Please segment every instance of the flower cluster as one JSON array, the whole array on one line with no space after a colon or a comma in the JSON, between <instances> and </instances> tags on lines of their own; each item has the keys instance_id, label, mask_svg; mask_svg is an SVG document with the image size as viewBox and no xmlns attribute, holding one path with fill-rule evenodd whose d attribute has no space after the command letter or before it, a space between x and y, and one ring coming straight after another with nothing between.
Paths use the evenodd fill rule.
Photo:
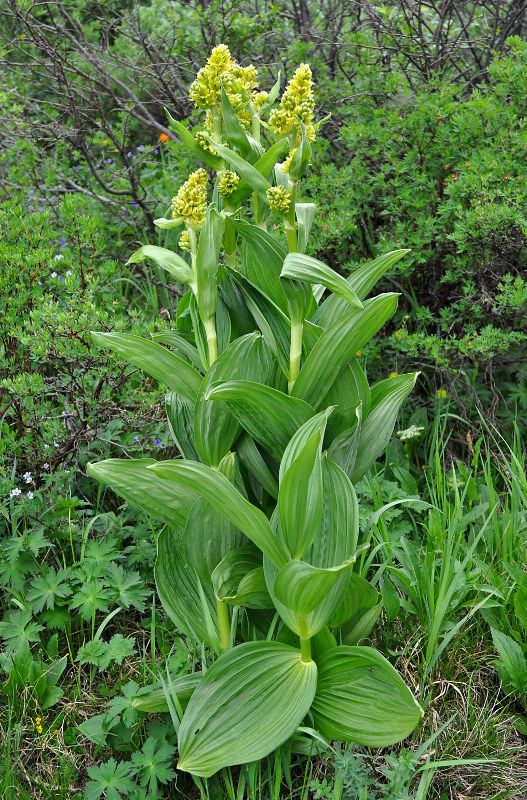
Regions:
<instances>
[{"instance_id":1,"label":"flower cluster","mask_svg":"<svg viewBox=\"0 0 527 800\"><path fill-rule=\"evenodd\" d=\"M181 218L185 223L195 227L199 226L204 222L207 208L207 187L206 187L208 176L205 169L201 168L190 174L188 179L180 188L176 196L172 198L172 215L174 219Z\"/></svg>"},{"instance_id":2,"label":"flower cluster","mask_svg":"<svg viewBox=\"0 0 527 800\"><path fill-rule=\"evenodd\" d=\"M271 209L280 213L285 214L289 211L291 197L290 195L283 186L276 186L267 190L266 194L268 203Z\"/></svg>"},{"instance_id":3,"label":"flower cluster","mask_svg":"<svg viewBox=\"0 0 527 800\"><path fill-rule=\"evenodd\" d=\"M41 734L43 730L42 727L41 723L41 719L40 717L36 717L35 720L35 726L38 733Z\"/></svg>"},{"instance_id":4,"label":"flower cluster","mask_svg":"<svg viewBox=\"0 0 527 800\"><path fill-rule=\"evenodd\" d=\"M225 170L219 175L218 186L218 193L224 198L230 196L234 191L239 183L240 177L238 174L230 170Z\"/></svg>"},{"instance_id":5,"label":"flower cluster","mask_svg":"<svg viewBox=\"0 0 527 800\"><path fill-rule=\"evenodd\" d=\"M311 141L315 141L315 132L313 121L315 103L312 87L312 75L310 67L306 64L300 64L282 96L280 108L272 110L269 118L269 122L274 131L282 135L287 135L296 132L297 145L300 143L300 133L297 118L301 120L306 127L307 136Z\"/></svg>"},{"instance_id":6,"label":"flower cluster","mask_svg":"<svg viewBox=\"0 0 527 800\"><path fill-rule=\"evenodd\" d=\"M187 230L186 230L181 233L178 242L179 248L184 251L190 251L191 247L189 234Z\"/></svg>"},{"instance_id":7,"label":"flower cluster","mask_svg":"<svg viewBox=\"0 0 527 800\"><path fill-rule=\"evenodd\" d=\"M402 441L409 441L420 438L421 435L424 430L424 426L419 426L413 425L408 428L404 430L398 431L397 434Z\"/></svg>"}]
</instances>

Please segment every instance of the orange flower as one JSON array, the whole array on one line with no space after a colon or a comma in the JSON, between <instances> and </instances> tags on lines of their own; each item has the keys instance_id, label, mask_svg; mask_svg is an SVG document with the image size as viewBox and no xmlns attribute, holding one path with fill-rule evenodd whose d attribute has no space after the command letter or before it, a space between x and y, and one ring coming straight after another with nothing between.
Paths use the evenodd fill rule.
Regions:
<instances>
[{"instance_id":1,"label":"orange flower","mask_svg":"<svg viewBox=\"0 0 527 800\"><path fill-rule=\"evenodd\" d=\"M167 134L163 133L161 133L158 138L159 142L161 142L162 143L170 140L170 138Z\"/></svg>"}]
</instances>

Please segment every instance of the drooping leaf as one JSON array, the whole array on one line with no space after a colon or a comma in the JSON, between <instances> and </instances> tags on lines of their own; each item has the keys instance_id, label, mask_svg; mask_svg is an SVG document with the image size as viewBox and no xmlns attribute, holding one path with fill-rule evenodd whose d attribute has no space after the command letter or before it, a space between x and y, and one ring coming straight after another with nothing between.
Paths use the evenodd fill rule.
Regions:
<instances>
[{"instance_id":1,"label":"drooping leaf","mask_svg":"<svg viewBox=\"0 0 527 800\"><path fill-rule=\"evenodd\" d=\"M210 667L191 698L179 730L179 759L178 768L203 777L209 777L222 767L255 761L269 754L292 735L309 709L316 689L317 669L314 661L304 662L298 650L276 642L266 641L242 644L226 652Z\"/></svg>"},{"instance_id":2,"label":"drooping leaf","mask_svg":"<svg viewBox=\"0 0 527 800\"><path fill-rule=\"evenodd\" d=\"M181 355L186 356L199 371L204 366L199 356L197 349L189 340L188 333L186 332L171 329L152 332L151 336L154 341L163 343L169 345Z\"/></svg>"},{"instance_id":3,"label":"drooping leaf","mask_svg":"<svg viewBox=\"0 0 527 800\"><path fill-rule=\"evenodd\" d=\"M132 709L146 713L165 713L169 711L169 708L164 689L156 685L148 691L144 691L132 697ZM183 709L185 709L196 687L203 677L203 672L196 672L186 675L181 675L170 679L170 688L176 695L179 702Z\"/></svg>"},{"instance_id":4,"label":"drooping leaf","mask_svg":"<svg viewBox=\"0 0 527 800\"><path fill-rule=\"evenodd\" d=\"M391 316L396 308L398 294L385 294L366 302L363 310L355 310L347 312L322 334L306 359L294 384L292 395L300 398L317 408L324 405L326 395L350 357L374 335Z\"/></svg>"},{"instance_id":5,"label":"drooping leaf","mask_svg":"<svg viewBox=\"0 0 527 800\"><path fill-rule=\"evenodd\" d=\"M155 578L157 591L164 609L177 628L191 638L198 644L204 643L216 650L218 649L218 633L216 617L216 602L212 589L205 585L201 586L198 576L194 569L187 563L184 538L182 534L166 528L159 535L157 545L157 556L155 568Z\"/></svg>"},{"instance_id":6,"label":"drooping leaf","mask_svg":"<svg viewBox=\"0 0 527 800\"><path fill-rule=\"evenodd\" d=\"M87 465L87 475L108 485L131 505L179 530L184 528L189 510L198 496L198 492L164 483L146 468L157 463L154 459L110 459Z\"/></svg>"},{"instance_id":7,"label":"drooping leaf","mask_svg":"<svg viewBox=\"0 0 527 800\"><path fill-rule=\"evenodd\" d=\"M165 110L169 123L169 129L174 131L178 136L180 140L190 152L197 156L198 159L212 169L219 170L222 168L222 160L218 156L203 148L186 128L179 121L175 120L165 107Z\"/></svg>"},{"instance_id":8,"label":"drooping leaf","mask_svg":"<svg viewBox=\"0 0 527 800\"><path fill-rule=\"evenodd\" d=\"M261 196L264 201L266 201L266 193L271 185L261 173L256 164L254 166L229 148L224 146L213 140L210 136L206 135L207 139L216 152L226 161L230 168L239 174L251 188L251 190Z\"/></svg>"},{"instance_id":9,"label":"drooping leaf","mask_svg":"<svg viewBox=\"0 0 527 800\"><path fill-rule=\"evenodd\" d=\"M288 139L284 138L274 143L258 160L254 165L254 169L258 171L264 178L268 178L274 167L277 161L279 161L288 150ZM237 187L230 197L230 202L233 207L238 207L254 190L250 180L246 176L239 172L242 178Z\"/></svg>"},{"instance_id":10,"label":"drooping leaf","mask_svg":"<svg viewBox=\"0 0 527 800\"><path fill-rule=\"evenodd\" d=\"M423 714L422 710L409 689L394 668L382 655L372 648L357 646L340 646L325 653L318 661L319 673L317 689L312 708L316 728L327 738L353 742L372 747L384 747L403 740L413 731Z\"/></svg>"},{"instance_id":11,"label":"drooping leaf","mask_svg":"<svg viewBox=\"0 0 527 800\"><path fill-rule=\"evenodd\" d=\"M297 249L299 253L304 253L306 249L311 228L315 213L316 207L315 203L295 203L295 213L298 227L297 244Z\"/></svg>"},{"instance_id":12,"label":"drooping leaf","mask_svg":"<svg viewBox=\"0 0 527 800\"><path fill-rule=\"evenodd\" d=\"M216 567L212 574L212 581L216 596L218 600L257 609L262 608L273 608L273 604L268 592L262 566L262 554L252 544L231 550Z\"/></svg>"},{"instance_id":13,"label":"drooping leaf","mask_svg":"<svg viewBox=\"0 0 527 800\"><path fill-rule=\"evenodd\" d=\"M303 401L289 396L271 387L251 381L235 381L231 380L211 388L206 395L207 399L225 402L242 427L275 458L280 461L286 447L295 432L316 413L311 406Z\"/></svg>"},{"instance_id":14,"label":"drooping leaf","mask_svg":"<svg viewBox=\"0 0 527 800\"><path fill-rule=\"evenodd\" d=\"M168 272L178 281L183 283L189 286L195 290L196 285L194 273L188 263L180 256L176 253L168 249L152 245L145 245L131 255L127 262L129 264L142 262L145 258L149 258L156 262L160 267Z\"/></svg>"},{"instance_id":15,"label":"drooping leaf","mask_svg":"<svg viewBox=\"0 0 527 800\"><path fill-rule=\"evenodd\" d=\"M269 521L263 512L245 499L227 478L216 470L203 464L187 461L165 461L153 465L149 468L162 478L198 493L214 507L222 513L267 555L279 568L288 560L283 547L272 530Z\"/></svg>"},{"instance_id":16,"label":"drooping leaf","mask_svg":"<svg viewBox=\"0 0 527 800\"><path fill-rule=\"evenodd\" d=\"M246 468L256 479L261 487L274 498L278 499L278 481L258 449L253 439L248 433L244 432L237 441L237 454Z\"/></svg>"},{"instance_id":17,"label":"drooping leaf","mask_svg":"<svg viewBox=\"0 0 527 800\"><path fill-rule=\"evenodd\" d=\"M97 345L108 347L152 376L190 402L195 402L202 380L200 373L189 363L165 348L151 341L132 334L92 332L92 337Z\"/></svg>"},{"instance_id":18,"label":"drooping leaf","mask_svg":"<svg viewBox=\"0 0 527 800\"><path fill-rule=\"evenodd\" d=\"M360 309L364 307L362 303L343 277L321 261L301 253L290 253L285 258L280 277L306 282L310 284L320 284L346 300L348 303Z\"/></svg>"},{"instance_id":19,"label":"drooping leaf","mask_svg":"<svg viewBox=\"0 0 527 800\"><path fill-rule=\"evenodd\" d=\"M346 281L361 301L365 299L375 284L390 267L406 254L409 250L402 249L385 254L376 259L361 266L350 275ZM320 305L312 320L322 327L327 328L335 323L348 309L346 301L337 295L332 295Z\"/></svg>"}]
</instances>

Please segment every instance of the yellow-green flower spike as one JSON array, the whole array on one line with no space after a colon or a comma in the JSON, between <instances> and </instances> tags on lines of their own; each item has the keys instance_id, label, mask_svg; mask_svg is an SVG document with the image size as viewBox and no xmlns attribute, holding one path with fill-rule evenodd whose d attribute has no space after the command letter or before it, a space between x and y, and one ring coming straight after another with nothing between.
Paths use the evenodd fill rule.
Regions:
<instances>
[{"instance_id":1,"label":"yellow-green flower spike","mask_svg":"<svg viewBox=\"0 0 527 800\"><path fill-rule=\"evenodd\" d=\"M179 217L183 218L186 223L194 227L200 226L204 222L207 208L207 187L206 187L208 176L205 169L201 168L190 174L188 179L180 188L176 196L172 198L172 215L174 219Z\"/></svg>"},{"instance_id":2,"label":"yellow-green flower spike","mask_svg":"<svg viewBox=\"0 0 527 800\"><path fill-rule=\"evenodd\" d=\"M271 209L285 215L289 211L291 196L282 185L275 187L271 187L266 193L268 203Z\"/></svg>"},{"instance_id":3,"label":"yellow-green flower spike","mask_svg":"<svg viewBox=\"0 0 527 800\"><path fill-rule=\"evenodd\" d=\"M242 110L246 102L242 93L250 94L257 87L257 69L253 66L242 67L233 60L228 47L223 43L213 49L205 67L198 71L196 79L190 86L189 96L196 107L203 109L209 109L219 105L221 98L221 87L222 83L236 113ZM244 124L247 113L243 113L240 121Z\"/></svg>"},{"instance_id":4,"label":"yellow-green flower spike","mask_svg":"<svg viewBox=\"0 0 527 800\"><path fill-rule=\"evenodd\" d=\"M230 196L236 188L241 177L236 173L230 170L225 170L219 175L218 186L218 193L224 198Z\"/></svg>"},{"instance_id":5,"label":"yellow-green flower spike","mask_svg":"<svg viewBox=\"0 0 527 800\"><path fill-rule=\"evenodd\" d=\"M300 64L282 96L280 108L272 111L268 121L275 132L284 135L288 135L296 129L298 138L299 133L296 116L305 124L308 138L313 142L315 138L315 133L313 121L315 102L314 102L312 74L308 64Z\"/></svg>"},{"instance_id":6,"label":"yellow-green flower spike","mask_svg":"<svg viewBox=\"0 0 527 800\"><path fill-rule=\"evenodd\" d=\"M178 241L179 248L184 251L190 251L191 247L190 242L188 231L184 230L181 234Z\"/></svg>"},{"instance_id":7,"label":"yellow-green flower spike","mask_svg":"<svg viewBox=\"0 0 527 800\"><path fill-rule=\"evenodd\" d=\"M207 139L207 135L208 135L207 131L198 131L194 137L201 147L211 153L216 155L216 152Z\"/></svg>"}]
</instances>

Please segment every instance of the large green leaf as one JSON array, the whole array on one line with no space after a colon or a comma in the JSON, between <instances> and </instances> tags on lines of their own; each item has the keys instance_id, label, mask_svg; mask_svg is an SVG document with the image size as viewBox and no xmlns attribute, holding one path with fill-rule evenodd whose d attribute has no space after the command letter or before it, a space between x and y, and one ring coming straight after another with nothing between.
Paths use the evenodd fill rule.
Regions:
<instances>
[{"instance_id":1,"label":"large green leaf","mask_svg":"<svg viewBox=\"0 0 527 800\"><path fill-rule=\"evenodd\" d=\"M310 284L321 284L356 307L362 309L363 304L343 277L321 261L301 253L290 253L285 257L280 277L306 282Z\"/></svg>"},{"instance_id":2,"label":"large green leaf","mask_svg":"<svg viewBox=\"0 0 527 800\"><path fill-rule=\"evenodd\" d=\"M318 661L319 675L316 694L312 706L315 727L327 738L353 742L372 747L383 747L391 745L404 739L413 731L423 714L422 710L409 689L394 668L382 655L372 648L357 646L340 646L325 653Z\"/></svg>"},{"instance_id":3,"label":"large green leaf","mask_svg":"<svg viewBox=\"0 0 527 800\"><path fill-rule=\"evenodd\" d=\"M243 220L233 220L232 225L242 238L242 251L241 272L252 284L256 286L286 313L288 307L287 298L280 280L280 276L284 259L287 254L287 249L276 237L264 230Z\"/></svg>"},{"instance_id":4,"label":"large green leaf","mask_svg":"<svg viewBox=\"0 0 527 800\"><path fill-rule=\"evenodd\" d=\"M154 342L161 342L170 346L183 356L187 357L198 370L202 369L203 365L196 347L189 341L189 336L188 332L180 331L172 329L167 329L150 333Z\"/></svg>"},{"instance_id":5,"label":"large green leaf","mask_svg":"<svg viewBox=\"0 0 527 800\"><path fill-rule=\"evenodd\" d=\"M148 691L143 691L132 698L132 708L145 713L166 713L170 710L164 689L157 684ZM203 677L203 672L196 672L186 675L181 675L176 677L170 678L169 685L169 690L176 695L177 699L183 710L187 707L189 701L196 687Z\"/></svg>"},{"instance_id":6,"label":"large green leaf","mask_svg":"<svg viewBox=\"0 0 527 800\"><path fill-rule=\"evenodd\" d=\"M208 209L205 221L200 231L196 262L197 284L197 297L200 316L203 321L211 319L215 313L218 295L216 275L218 267L218 260L223 231L224 221L220 213L211 205Z\"/></svg>"},{"instance_id":7,"label":"large green leaf","mask_svg":"<svg viewBox=\"0 0 527 800\"><path fill-rule=\"evenodd\" d=\"M353 354L371 338L393 314L396 308L398 295L393 293L379 296L365 303L364 309L347 312L322 334L306 359L294 384L292 395L300 398L317 408L323 406L326 395L343 368Z\"/></svg>"},{"instance_id":8,"label":"large green leaf","mask_svg":"<svg viewBox=\"0 0 527 800\"><path fill-rule=\"evenodd\" d=\"M92 337L97 344L103 347L108 347L152 376L191 402L195 402L203 378L192 365L165 348L151 341L132 334L92 332Z\"/></svg>"},{"instance_id":9,"label":"large green leaf","mask_svg":"<svg viewBox=\"0 0 527 800\"><path fill-rule=\"evenodd\" d=\"M247 539L235 525L216 508L203 498L199 498L191 508L188 515L184 534L186 554L189 562L202 582L212 585L212 572L224 557L228 553L239 546L247 543ZM230 453L222 459L217 470L226 477L230 482L234 484L235 470L234 454Z\"/></svg>"},{"instance_id":10,"label":"large green leaf","mask_svg":"<svg viewBox=\"0 0 527 800\"><path fill-rule=\"evenodd\" d=\"M341 565L356 551L359 527L359 519L357 499L352 485L349 479L341 469L327 458L323 456L322 463L324 506L322 521L313 543L302 560L315 567L325 569ZM264 558L264 570L268 588L283 621L294 633L305 638L313 636L322 630L341 602L349 583L349 573L342 571L322 602L310 612L304 615L295 613L279 600L274 593L274 587L279 571L268 559ZM277 521L278 516L276 512L272 521Z\"/></svg>"},{"instance_id":11,"label":"large green leaf","mask_svg":"<svg viewBox=\"0 0 527 800\"><path fill-rule=\"evenodd\" d=\"M352 483L358 482L377 458L382 454L391 436L400 407L412 390L418 377L419 373L412 373L387 379L376 386L372 392L372 403L369 414L361 427L354 467L351 476Z\"/></svg>"},{"instance_id":12,"label":"large green leaf","mask_svg":"<svg viewBox=\"0 0 527 800\"><path fill-rule=\"evenodd\" d=\"M169 129L174 131L178 136L182 144L202 162L212 169L217 170L222 169L222 160L217 156L204 149L187 129L178 121L171 116L167 109L165 109L169 123Z\"/></svg>"},{"instance_id":13,"label":"large green leaf","mask_svg":"<svg viewBox=\"0 0 527 800\"><path fill-rule=\"evenodd\" d=\"M279 573L274 584L274 595L286 606L299 614L307 614L323 601L345 571L350 569L356 559L355 555L343 563L337 566L326 568L315 567L303 561L297 560L292 560L285 565Z\"/></svg>"},{"instance_id":14,"label":"large green leaf","mask_svg":"<svg viewBox=\"0 0 527 800\"><path fill-rule=\"evenodd\" d=\"M186 560L184 536L166 527L159 535L157 543L157 556L155 568L155 578L157 591L164 609L178 630L190 637L199 645L204 643L216 650L219 650L216 608L216 601L211 587L201 584L195 571Z\"/></svg>"},{"instance_id":15,"label":"large green leaf","mask_svg":"<svg viewBox=\"0 0 527 800\"><path fill-rule=\"evenodd\" d=\"M170 432L183 458L200 461L201 458L195 446L193 428L194 405L183 399L175 392L168 391L165 397L165 408Z\"/></svg>"},{"instance_id":16,"label":"large green leaf","mask_svg":"<svg viewBox=\"0 0 527 800\"><path fill-rule=\"evenodd\" d=\"M361 266L348 277L347 282L350 287L361 300L365 299L375 284L387 270L409 251L404 249L391 252L383 255L376 259ZM314 316L313 321L322 327L327 328L336 322L338 318L348 310L347 302L343 298L336 295L332 295L323 302Z\"/></svg>"},{"instance_id":17,"label":"large green leaf","mask_svg":"<svg viewBox=\"0 0 527 800\"><path fill-rule=\"evenodd\" d=\"M195 291L196 285L195 276L191 268L183 258L176 253L168 249L152 245L145 245L131 255L127 262L129 264L142 262L145 258L149 258L156 262L159 266L167 271L178 281L188 285Z\"/></svg>"},{"instance_id":18,"label":"large green leaf","mask_svg":"<svg viewBox=\"0 0 527 800\"><path fill-rule=\"evenodd\" d=\"M280 461L287 444L298 429L315 414L311 406L303 401L292 397L271 387L251 381L230 381L212 387L205 398L225 402L242 427L275 458Z\"/></svg>"},{"instance_id":19,"label":"large green leaf","mask_svg":"<svg viewBox=\"0 0 527 800\"><path fill-rule=\"evenodd\" d=\"M282 537L291 557L295 559L301 559L314 540L322 518L324 501L322 472L320 455L322 438L322 432L319 427L305 443L302 449L280 479L277 511L280 517Z\"/></svg>"},{"instance_id":20,"label":"large green leaf","mask_svg":"<svg viewBox=\"0 0 527 800\"><path fill-rule=\"evenodd\" d=\"M258 483L256 489L259 493L258 500L260 503L262 496L262 489L274 498L278 499L278 481L263 457L251 436L245 432L237 439L237 454L245 467L254 477ZM248 479L251 480L251 474Z\"/></svg>"},{"instance_id":21,"label":"large green leaf","mask_svg":"<svg viewBox=\"0 0 527 800\"><path fill-rule=\"evenodd\" d=\"M177 529L184 529L188 512L198 496L198 492L182 487L166 484L157 477L147 468L158 463L153 459L110 459L88 464L87 475L108 485L131 505Z\"/></svg>"},{"instance_id":22,"label":"large green leaf","mask_svg":"<svg viewBox=\"0 0 527 800\"><path fill-rule=\"evenodd\" d=\"M199 494L215 508L222 513L250 539L254 542L267 557L280 568L285 564L288 558L283 546L271 528L269 521L262 511L247 501L226 477L213 468L194 462L184 460L180 461L163 461L148 468L167 480Z\"/></svg>"},{"instance_id":23,"label":"large green leaf","mask_svg":"<svg viewBox=\"0 0 527 800\"><path fill-rule=\"evenodd\" d=\"M215 593L218 600L255 609L274 607L266 586L262 563L262 553L253 545L246 545L229 551L212 572L212 581Z\"/></svg>"},{"instance_id":24,"label":"large green leaf","mask_svg":"<svg viewBox=\"0 0 527 800\"><path fill-rule=\"evenodd\" d=\"M267 641L242 644L223 654L207 671L202 682L196 688L181 722L178 739L179 749L178 768L203 777L209 777L222 767L256 761L272 752L292 735L309 710L316 689L317 669L315 662L303 662L299 650L276 642Z\"/></svg>"},{"instance_id":25,"label":"large green leaf","mask_svg":"<svg viewBox=\"0 0 527 800\"><path fill-rule=\"evenodd\" d=\"M231 379L246 379L266 383L272 364L272 356L263 339L259 333L255 332L241 337L230 344L211 366L201 385L200 395L195 407L194 424L195 444L205 462L216 466L229 450L241 431L241 426L226 404L207 399L209 390L216 384Z\"/></svg>"},{"instance_id":26,"label":"large green leaf","mask_svg":"<svg viewBox=\"0 0 527 800\"><path fill-rule=\"evenodd\" d=\"M343 644L356 645L370 633L382 610L382 595L369 583L352 571L346 592L341 603L328 622L329 628L340 628L339 634Z\"/></svg>"}]
</instances>

